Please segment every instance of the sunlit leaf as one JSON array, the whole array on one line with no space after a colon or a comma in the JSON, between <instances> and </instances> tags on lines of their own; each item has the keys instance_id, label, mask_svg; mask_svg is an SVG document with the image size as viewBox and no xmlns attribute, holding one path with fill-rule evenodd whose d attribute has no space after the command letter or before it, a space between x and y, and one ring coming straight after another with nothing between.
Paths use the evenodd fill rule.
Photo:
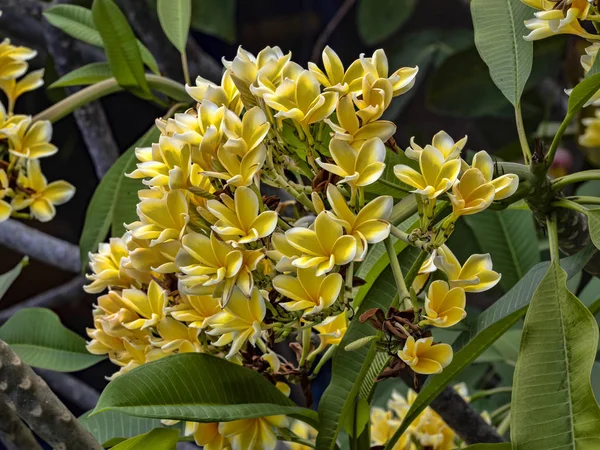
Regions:
<instances>
[{"instance_id":1,"label":"sunlit leaf","mask_svg":"<svg viewBox=\"0 0 600 450\"><path fill-rule=\"evenodd\" d=\"M82 85L88 85L96 83L112 77L112 72L108 63L102 62L97 63L92 63L74 70L66 74L49 86L49 88L53 88Z\"/></svg>"},{"instance_id":2,"label":"sunlit leaf","mask_svg":"<svg viewBox=\"0 0 600 450\"><path fill-rule=\"evenodd\" d=\"M145 434L127 439L127 440L111 448L114 450L144 450L148 449L157 450L174 450L176 449L179 436L179 431L166 428L157 428Z\"/></svg>"},{"instance_id":3,"label":"sunlit leaf","mask_svg":"<svg viewBox=\"0 0 600 450\"><path fill-rule=\"evenodd\" d=\"M191 0L157 0L157 11L159 20L162 28L165 34L172 44L178 49L180 53L184 53L187 41L190 24L192 8Z\"/></svg>"}]
</instances>

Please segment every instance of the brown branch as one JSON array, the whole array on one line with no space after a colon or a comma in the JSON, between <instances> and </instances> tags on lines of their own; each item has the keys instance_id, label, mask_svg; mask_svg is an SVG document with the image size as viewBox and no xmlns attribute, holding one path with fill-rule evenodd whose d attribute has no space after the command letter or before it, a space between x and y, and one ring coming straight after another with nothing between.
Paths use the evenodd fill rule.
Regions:
<instances>
[{"instance_id":1,"label":"brown branch","mask_svg":"<svg viewBox=\"0 0 600 450\"><path fill-rule=\"evenodd\" d=\"M102 450L101 446L60 401L43 380L26 364L18 357L4 341L0 340L0 362L2 369L0 373L0 390L8 401L7 405L15 410L18 415L27 423L34 432L54 448L58 448L66 450L77 449Z\"/></svg>"},{"instance_id":2,"label":"brown branch","mask_svg":"<svg viewBox=\"0 0 600 450\"><path fill-rule=\"evenodd\" d=\"M312 51L311 61L315 62L319 61L320 53L327 43L329 39L344 18L353 6L356 0L345 0L343 3L318 37Z\"/></svg>"},{"instance_id":3,"label":"brown branch","mask_svg":"<svg viewBox=\"0 0 600 450\"><path fill-rule=\"evenodd\" d=\"M9 450L42 450L42 448L28 427L23 422L9 403L6 397L0 393L0 437L2 441Z\"/></svg>"}]
</instances>

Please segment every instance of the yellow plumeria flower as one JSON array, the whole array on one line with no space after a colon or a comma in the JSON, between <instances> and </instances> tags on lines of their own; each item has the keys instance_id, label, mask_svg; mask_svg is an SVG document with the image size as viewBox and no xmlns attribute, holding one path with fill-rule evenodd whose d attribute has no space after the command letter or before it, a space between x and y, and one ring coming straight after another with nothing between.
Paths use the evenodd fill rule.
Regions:
<instances>
[{"instance_id":1,"label":"yellow plumeria flower","mask_svg":"<svg viewBox=\"0 0 600 450\"><path fill-rule=\"evenodd\" d=\"M484 210L490 206L494 199L496 188L491 182L486 182L486 178L480 170L476 168L472 168L464 172L459 182L452 186L452 194L448 193L448 196L452 204L454 216L469 215L475 214Z\"/></svg>"},{"instance_id":2,"label":"yellow plumeria flower","mask_svg":"<svg viewBox=\"0 0 600 450\"><path fill-rule=\"evenodd\" d=\"M330 345L336 345L340 343L347 330L348 324L348 320L346 312L343 312L337 315L329 317L319 324L313 327L317 331L319 332L319 338L321 343L320 347L324 347Z\"/></svg>"},{"instance_id":3,"label":"yellow plumeria flower","mask_svg":"<svg viewBox=\"0 0 600 450\"><path fill-rule=\"evenodd\" d=\"M257 288L253 288L248 298L239 288L235 287L227 304L221 312L210 319L210 329L207 334L221 337L213 344L216 346L223 346L231 344L230 352L226 355L227 360L233 358L247 342L254 346L260 337L263 322L266 312L265 300L260 292Z\"/></svg>"},{"instance_id":4,"label":"yellow plumeria flower","mask_svg":"<svg viewBox=\"0 0 600 450\"><path fill-rule=\"evenodd\" d=\"M194 423L194 430L193 434L196 444L206 450L226 450L231 448L229 440L219 432L219 423Z\"/></svg>"},{"instance_id":5,"label":"yellow plumeria flower","mask_svg":"<svg viewBox=\"0 0 600 450\"><path fill-rule=\"evenodd\" d=\"M188 326L193 328L204 329L208 327L210 319L217 314L221 312L221 306L218 300L211 295L189 295L181 294L181 302L169 310L170 315L177 320L181 322L189 322Z\"/></svg>"},{"instance_id":6,"label":"yellow plumeria flower","mask_svg":"<svg viewBox=\"0 0 600 450\"><path fill-rule=\"evenodd\" d=\"M433 337L421 338L415 341L414 337L409 335L403 349L398 352L399 358L403 361L415 372L421 374L434 374L441 373L443 369L452 361L453 353L451 345L443 343L433 344Z\"/></svg>"},{"instance_id":7,"label":"yellow plumeria flower","mask_svg":"<svg viewBox=\"0 0 600 450\"><path fill-rule=\"evenodd\" d=\"M185 85L186 91L192 98L198 102L210 101L218 106L223 106L232 111L237 115L241 114L243 107L239 92L232 79L229 71L225 71L222 77L220 86L200 76L196 77L195 86Z\"/></svg>"},{"instance_id":8,"label":"yellow plumeria flower","mask_svg":"<svg viewBox=\"0 0 600 450\"><path fill-rule=\"evenodd\" d=\"M167 292L163 289L154 280L149 283L147 292L137 289L123 289L120 300L141 317L139 319L123 324L127 329L144 329L156 325L165 318L165 309L168 299Z\"/></svg>"},{"instance_id":9,"label":"yellow plumeria flower","mask_svg":"<svg viewBox=\"0 0 600 450\"><path fill-rule=\"evenodd\" d=\"M395 412L398 417L403 418L409 410L412 405L417 398L417 394L414 390L409 388L405 397L394 389L392 392L391 397L386 404L387 408ZM415 421L411 425L410 429L415 422L419 420L420 414Z\"/></svg>"},{"instance_id":10,"label":"yellow plumeria flower","mask_svg":"<svg viewBox=\"0 0 600 450\"><path fill-rule=\"evenodd\" d=\"M11 216L12 210L11 205L7 202L3 200L10 191L8 177L6 173L3 169L0 169L0 222L7 220Z\"/></svg>"},{"instance_id":11,"label":"yellow plumeria flower","mask_svg":"<svg viewBox=\"0 0 600 450\"><path fill-rule=\"evenodd\" d=\"M352 144L354 148L359 148L365 140L376 137L385 142L395 133L396 127L394 123L382 120L374 121L361 126L360 118L355 110L354 104L350 95L345 95L339 98L336 110L337 124L328 119L324 120L331 128L334 132L335 139L347 141Z\"/></svg>"},{"instance_id":12,"label":"yellow plumeria flower","mask_svg":"<svg viewBox=\"0 0 600 450\"><path fill-rule=\"evenodd\" d=\"M327 92L321 93L319 82L312 72L305 70L298 77L295 81L288 78L284 79L280 86L278 86L274 93L266 93L262 96L266 104L278 112L274 115L278 120L279 127L281 127L283 119L291 119L296 121L307 133L309 124L321 121L329 116L335 109L337 103L338 95L336 92Z\"/></svg>"},{"instance_id":13,"label":"yellow plumeria flower","mask_svg":"<svg viewBox=\"0 0 600 450\"><path fill-rule=\"evenodd\" d=\"M44 68L39 70L33 71L18 81L14 78L6 79L0 79L0 89L4 92L8 99L9 109L11 112L17 99L23 94L36 89L43 85Z\"/></svg>"},{"instance_id":14,"label":"yellow plumeria flower","mask_svg":"<svg viewBox=\"0 0 600 450\"><path fill-rule=\"evenodd\" d=\"M205 207L219 220L211 227L223 239L227 241L232 241L241 244L252 242L270 235L274 230L277 224L277 213L274 211L264 211L259 214L259 200L256 194L252 189L245 187L239 187L235 190L234 199L225 194L220 195L221 201L215 200L208 200Z\"/></svg>"},{"instance_id":15,"label":"yellow plumeria flower","mask_svg":"<svg viewBox=\"0 0 600 450\"><path fill-rule=\"evenodd\" d=\"M595 148L600 147L600 109L597 109L594 117L590 117L582 119L582 122L585 128L584 133L580 135L578 140L580 145L589 148Z\"/></svg>"},{"instance_id":16,"label":"yellow plumeria flower","mask_svg":"<svg viewBox=\"0 0 600 450\"><path fill-rule=\"evenodd\" d=\"M329 308L337 299L342 288L343 282L342 276L338 273L333 273L326 275L316 276L316 268L311 268L303 269L299 268L297 272L297 277L286 275L278 275L272 280L273 288L286 297L291 300L280 304L288 311L303 311L303 316L321 312L325 308Z\"/></svg>"},{"instance_id":17,"label":"yellow plumeria flower","mask_svg":"<svg viewBox=\"0 0 600 450\"><path fill-rule=\"evenodd\" d=\"M370 414L371 438L371 446L384 446L388 443L399 427L401 423L401 420L393 415L392 411L387 411L378 407L373 407ZM403 433L391 450L405 450L411 447L407 447L410 443L410 433Z\"/></svg>"},{"instance_id":18,"label":"yellow plumeria flower","mask_svg":"<svg viewBox=\"0 0 600 450\"><path fill-rule=\"evenodd\" d=\"M388 76L389 69L387 57L383 49L377 49L371 58L365 58L364 54L360 54L360 60L366 75L371 76L375 79L387 79L391 84L394 97L401 95L411 89L414 85L418 71L418 67L411 68L407 67L399 69L392 74Z\"/></svg>"},{"instance_id":19,"label":"yellow plumeria flower","mask_svg":"<svg viewBox=\"0 0 600 450\"><path fill-rule=\"evenodd\" d=\"M341 177L343 179L338 183L347 183L353 188L370 185L378 180L382 174L385 168L385 145L379 138L375 137L364 142L359 149L353 148L348 142L334 138L330 141L329 148L335 164L322 162L320 158L316 158L316 162L325 170Z\"/></svg>"},{"instance_id":20,"label":"yellow plumeria flower","mask_svg":"<svg viewBox=\"0 0 600 450\"><path fill-rule=\"evenodd\" d=\"M460 287L455 287L451 289L447 282L442 280L435 280L430 286L425 301L425 317L429 323L437 327L444 328L450 327L456 324L466 317L466 310L465 312L466 300L465 291Z\"/></svg>"},{"instance_id":21,"label":"yellow plumeria flower","mask_svg":"<svg viewBox=\"0 0 600 450\"><path fill-rule=\"evenodd\" d=\"M378 78L368 72L362 79L362 92L353 94L353 100L358 110L357 114L363 124L367 124L380 118L384 112L389 106L394 94L393 86L389 80L384 78Z\"/></svg>"},{"instance_id":22,"label":"yellow plumeria flower","mask_svg":"<svg viewBox=\"0 0 600 450\"><path fill-rule=\"evenodd\" d=\"M267 250L267 256L271 259L276 262L275 269L280 272L285 273L295 272L296 268L292 263L294 259L302 256L302 251L291 245L286 238L285 234L276 232L271 235L271 242L274 250Z\"/></svg>"},{"instance_id":23,"label":"yellow plumeria flower","mask_svg":"<svg viewBox=\"0 0 600 450\"><path fill-rule=\"evenodd\" d=\"M135 338L143 340L145 333L138 330L131 330L123 326L124 323L133 322L139 318L138 314L129 307L122 299L120 291L109 291L109 293L98 297L97 304L94 308L94 321L95 325L109 335L114 337L125 338Z\"/></svg>"},{"instance_id":24,"label":"yellow plumeria flower","mask_svg":"<svg viewBox=\"0 0 600 450\"><path fill-rule=\"evenodd\" d=\"M111 360L113 363L121 367L120 371L107 378L110 380L133 369L149 362L157 360L168 355L161 350L161 349L153 347L144 343L131 342L127 339L123 339L123 343L125 348L125 352L116 354Z\"/></svg>"},{"instance_id":25,"label":"yellow plumeria flower","mask_svg":"<svg viewBox=\"0 0 600 450\"><path fill-rule=\"evenodd\" d=\"M353 236L343 235L343 227L329 217L325 211L317 216L312 229L295 227L285 232L288 243L302 252L302 256L293 260L292 264L296 267L303 268L317 267L316 275L319 276L331 271L337 265L345 265L352 261L356 254L356 241Z\"/></svg>"},{"instance_id":26,"label":"yellow plumeria flower","mask_svg":"<svg viewBox=\"0 0 600 450\"><path fill-rule=\"evenodd\" d=\"M394 167L394 173L399 180L415 188L412 192L423 195L430 199L435 199L453 186L456 182L461 166L460 160L456 159L446 161L441 151L432 146L426 146L419 156L420 173L407 165L399 164Z\"/></svg>"},{"instance_id":27,"label":"yellow plumeria flower","mask_svg":"<svg viewBox=\"0 0 600 450\"><path fill-rule=\"evenodd\" d=\"M224 134L228 137L224 147L242 157L262 143L270 128L270 124L267 121L265 113L258 107L253 107L245 113L242 119L230 111L226 111L223 126Z\"/></svg>"},{"instance_id":28,"label":"yellow plumeria flower","mask_svg":"<svg viewBox=\"0 0 600 450\"><path fill-rule=\"evenodd\" d=\"M460 157L460 154L467 142L467 136L464 137L457 142L444 131L440 131L433 136L431 145L441 152L445 160L456 159ZM410 147L406 149L405 154L408 157L414 160L419 161L421 153L423 152L423 148L416 143L413 136L410 141Z\"/></svg>"},{"instance_id":29,"label":"yellow plumeria flower","mask_svg":"<svg viewBox=\"0 0 600 450\"><path fill-rule=\"evenodd\" d=\"M53 155L58 151L57 147L49 142L52 138L52 126L49 121L43 120L32 123L32 117L27 117L11 128L4 130L4 134L8 137L10 153L18 157L23 157L31 159L36 159Z\"/></svg>"},{"instance_id":30,"label":"yellow plumeria flower","mask_svg":"<svg viewBox=\"0 0 600 450\"><path fill-rule=\"evenodd\" d=\"M26 47L12 45L10 39L6 38L0 44L0 79L7 79L18 78L26 72L28 67L27 61L33 58L37 55L37 51Z\"/></svg>"},{"instance_id":31,"label":"yellow plumeria flower","mask_svg":"<svg viewBox=\"0 0 600 450\"><path fill-rule=\"evenodd\" d=\"M156 347L160 347L162 351L168 354L175 352L182 353L200 352L202 348L198 338L200 330L198 328L190 327L172 318L167 317L158 322L156 329L161 338L151 338L152 344Z\"/></svg>"},{"instance_id":32,"label":"yellow plumeria flower","mask_svg":"<svg viewBox=\"0 0 600 450\"><path fill-rule=\"evenodd\" d=\"M180 240L174 240L154 245L151 245L151 241L147 239L137 239L132 236L131 232L127 232L123 237L130 255L121 260L122 267L126 269L134 269L138 271L145 272L154 271L160 273L175 273L177 269L174 263L176 255L181 247Z\"/></svg>"},{"instance_id":33,"label":"yellow plumeria flower","mask_svg":"<svg viewBox=\"0 0 600 450\"><path fill-rule=\"evenodd\" d=\"M66 181L55 181L48 184L46 179L41 171L40 164L38 160L31 159L27 161L27 177L19 177L19 182L21 186L28 190L27 194L19 192L14 198L12 202L12 207L16 210L20 210L29 207L31 213L35 218L41 222L48 222L55 216L56 212L55 205L61 205L69 201L75 193L75 187Z\"/></svg>"},{"instance_id":34,"label":"yellow plumeria flower","mask_svg":"<svg viewBox=\"0 0 600 450\"><path fill-rule=\"evenodd\" d=\"M266 148L264 144L261 144L241 157L240 157L235 150L223 147L218 150L217 156L219 161L224 168L224 172L208 171L202 172L205 176L218 178L226 181L226 184L236 187L251 185L255 180L257 174L264 164L266 157Z\"/></svg>"},{"instance_id":35,"label":"yellow plumeria flower","mask_svg":"<svg viewBox=\"0 0 600 450\"><path fill-rule=\"evenodd\" d=\"M329 184L327 188L327 197L333 212L327 212L328 215L342 226L346 233L355 237L357 246L356 256L355 260L363 260L366 255L367 249L367 244L372 244L380 242L389 236L391 224L387 221L391 213L393 205L393 199L389 196L380 196L370 202L361 209L357 215L352 212L348 206L345 198L334 184Z\"/></svg>"},{"instance_id":36,"label":"yellow plumeria flower","mask_svg":"<svg viewBox=\"0 0 600 450\"><path fill-rule=\"evenodd\" d=\"M364 70L360 59L355 61L345 70L340 58L330 46L326 46L322 53L323 65L325 70L324 72L315 64L311 62L308 63L308 69L312 72L323 87L327 90L335 91L343 94L360 91L362 79L364 75Z\"/></svg>"},{"instance_id":37,"label":"yellow plumeria flower","mask_svg":"<svg viewBox=\"0 0 600 450\"><path fill-rule=\"evenodd\" d=\"M412 431L419 443L424 447L429 448L433 448L437 450L452 450L456 448L455 443L455 433L443 420L437 413L430 408L426 408L421 415L419 421Z\"/></svg>"},{"instance_id":38,"label":"yellow plumeria flower","mask_svg":"<svg viewBox=\"0 0 600 450\"><path fill-rule=\"evenodd\" d=\"M291 432L295 435L306 441L313 442L313 444L317 434L315 429L306 423L299 420L294 420L290 428ZM294 443L287 443L287 447L291 450L309 450L313 448L302 444Z\"/></svg>"},{"instance_id":39,"label":"yellow plumeria flower","mask_svg":"<svg viewBox=\"0 0 600 450\"><path fill-rule=\"evenodd\" d=\"M111 359L118 353L123 353L125 349L122 339L108 335L100 326L97 322L95 322L96 328L87 328L86 333L91 340L87 343L86 348L91 354L98 355L104 355L108 354L111 355Z\"/></svg>"},{"instance_id":40,"label":"yellow plumeria flower","mask_svg":"<svg viewBox=\"0 0 600 450\"><path fill-rule=\"evenodd\" d=\"M4 139L7 138L6 132L12 128L17 125L22 121L28 117L24 115L20 115L8 114L2 102L0 102L0 138Z\"/></svg>"},{"instance_id":41,"label":"yellow plumeria flower","mask_svg":"<svg viewBox=\"0 0 600 450\"><path fill-rule=\"evenodd\" d=\"M432 273L436 271L437 269L434 262L438 250L434 250L422 264L412 285L412 289L418 294L421 292L427 283Z\"/></svg>"},{"instance_id":42,"label":"yellow plumeria flower","mask_svg":"<svg viewBox=\"0 0 600 450\"><path fill-rule=\"evenodd\" d=\"M591 4L586 0L572 0L566 3L568 7L566 11L562 8L555 8L556 3L545 0L523 0L526 4L540 10L534 14L536 18L525 21L525 25L531 32L523 38L530 41L542 39L555 35L562 34L573 34L589 40L600 39L600 36L589 33L581 26L579 20L587 19Z\"/></svg>"},{"instance_id":43,"label":"yellow plumeria flower","mask_svg":"<svg viewBox=\"0 0 600 450\"><path fill-rule=\"evenodd\" d=\"M475 254L470 256L462 266L450 249L445 244L437 249L437 255L435 259L435 265L446 274L450 288L459 287L468 292L482 292L490 289L496 285L500 280L502 275L492 270L493 266L490 254Z\"/></svg>"},{"instance_id":44,"label":"yellow plumeria flower","mask_svg":"<svg viewBox=\"0 0 600 450\"><path fill-rule=\"evenodd\" d=\"M494 164L490 155L485 151L476 152L472 162L472 167L478 169L483 175L485 183L490 183L495 187L494 200L502 200L514 194L518 187L519 179L517 175L513 174L505 174L494 179Z\"/></svg>"},{"instance_id":45,"label":"yellow plumeria flower","mask_svg":"<svg viewBox=\"0 0 600 450\"><path fill-rule=\"evenodd\" d=\"M277 433L279 428L287 428L288 421L285 415L277 415L248 419L244 419L227 422L223 422L219 424L219 432L231 441L231 450L274 450L277 444Z\"/></svg>"}]
</instances>

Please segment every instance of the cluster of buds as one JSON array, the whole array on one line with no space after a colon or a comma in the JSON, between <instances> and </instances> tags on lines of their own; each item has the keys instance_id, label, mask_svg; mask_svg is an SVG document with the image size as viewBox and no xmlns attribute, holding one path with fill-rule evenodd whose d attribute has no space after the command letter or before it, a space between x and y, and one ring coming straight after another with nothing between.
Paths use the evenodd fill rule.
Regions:
<instances>
[{"instance_id":1,"label":"cluster of buds","mask_svg":"<svg viewBox=\"0 0 600 450\"><path fill-rule=\"evenodd\" d=\"M186 91L199 103L186 111L155 121L162 135L152 147L135 150L139 163L129 177L141 180L147 189L139 190L138 220L126 225L126 234L101 245L98 253L90 254L91 282L84 288L91 293L105 293L98 298L88 351L107 355L120 369L114 377L147 362L178 352L200 352L212 354L258 371L287 394L291 383L307 386L340 343L351 316L353 269L366 258L369 247L386 239L394 227L388 222L394 203L391 196L374 197L364 188L378 181L385 171L386 143L395 132L395 125L380 118L394 97L412 88L418 68L402 68L390 74L384 51L361 57L346 68L330 47L323 50L323 70L311 63L305 70L277 47L267 47L255 56L240 48L233 62L224 61L225 70L220 86L199 77ZM421 172L400 165L394 168L399 179L415 187L423 219L419 240L432 235L434 200L452 188L453 219L482 210L494 200L509 196L518 185L515 176L493 179L494 167L487 153L479 153L471 169L460 160L460 150L466 139L456 144L443 132L425 150L413 143L408 155L420 161ZM207 448L273 449L277 435L291 432L287 417L277 416L214 424L186 423L186 432ZM498 282L487 257L450 269L442 267L440 252L432 253L425 273L430 274L438 265L448 276L452 302L464 283L473 289ZM412 326L425 328L424 321L450 326L461 318L440 296L445 287L438 284L429 290L436 295L427 301L427 312ZM275 351L275 344L292 338L297 361L289 361ZM263 183L286 192L293 200L283 200L260 193ZM415 371L426 364L413 358ZM448 268L456 262L447 251ZM434 238L430 248L441 247ZM424 347L418 340L412 347Z\"/></svg>"},{"instance_id":2,"label":"cluster of buds","mask_svg":"<svg viewBox=\"0 0 600 450\"><path fill-rule=\"evenodd\" d=\"M11 217L22 218L34 218L43 222L50 221L56 214L55 206L66 202L71 199L75 192L75 188L64 180L48 183L41 170L39 159L55 154L58 150L50 141L52 137L52 124L45 120L34 121L31 116L14 113L15 101L23 94L43 86L43 69L26 73L28 69L28 61L36 56L36 51L25 47L12 45L8 38L0 43L0 89L6 95L7 107L0 101L0 223Z\"/></svg>"}]
</instances>

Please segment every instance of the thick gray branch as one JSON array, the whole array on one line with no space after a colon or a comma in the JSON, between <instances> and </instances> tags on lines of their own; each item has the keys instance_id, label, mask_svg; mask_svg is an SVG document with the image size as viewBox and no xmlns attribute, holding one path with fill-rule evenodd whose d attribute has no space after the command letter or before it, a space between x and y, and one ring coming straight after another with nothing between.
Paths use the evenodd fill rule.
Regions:
<instances>
[{"instance_id":1,"label":"thick gray branch","mask_svg":"<svg viewBox=\"0 0 600 450\"><path fill-rule=\"evenodd\" d=\"M43 450L37 441L30 430L23 422L15 411L9 404L8 400L5 395L0 394L0 436L2 441L9 450Z\"/></svg>"},{"instance_id":2,"label":"thick gray branch","mask_svg":"<svg viewBox=\"0 0 600 450\"><path fill-rule=\"evenodd\" d=\"M87 384L76 377L70 374L41 369L35 369L35 372L39 374L44 380L56 395L85 411L94 409L99 398L99 393Z\"/></svg>"},{"instance_id":3,"label":"thick gray branch","mask_svg":"<svg viewBox=\"0 0 600 450\"><path fill-rule=\"evenodd\" d=\"M14 353L6 343L0 340L0 392L7 397L8 403L29 426L38 435L54 448L67 450L72 449L80 449L101 450L102 448L89 432L83 427L40 377Z\"/></svg>"},{"instance_id":4,"label":"thick gray branch","mask_svg":"<svg viewBox=\"0 0 600 450\"><path fill-rule=\"evenodd\" d=\"M81 271L81 265L78 247L75 245L44 233L40 231L25 225L15 219L10 219L0 224L0 244L20 254L27 255L32 258L68 272L77 273Z\"/></svg>"}]
</instances>

